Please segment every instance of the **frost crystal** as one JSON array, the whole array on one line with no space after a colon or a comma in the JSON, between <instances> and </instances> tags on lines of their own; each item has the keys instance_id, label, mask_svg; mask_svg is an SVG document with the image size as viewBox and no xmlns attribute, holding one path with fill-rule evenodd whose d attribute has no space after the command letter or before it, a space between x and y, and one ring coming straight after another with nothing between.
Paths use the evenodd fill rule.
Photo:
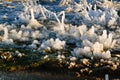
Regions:
<instances>
[{"instance_id":1,"label":"frost crystal","mask_svg":"<svg viewBox=\"0 0 120 80\"><path fill-rule=\"evenodd\" d=\"M82 35L81 38L83 40L82 45L84 45L80 48L75 48L72 53L74 57L75 56L78 57L85 56L91 58L91 57L98 58L110 58L111 56L111 54L109 50L113 48L114 48L115 44L116 44L116 40L113 40L112 35L112 33L107 34L107 31L105 30L103 30L103 34L101 35L97 35L94 30L94 27L91 28ZM87 34L87 35L84 34L88 33Z\"/></svg>"},{"instance_id":2,"label":"frost crystal","mask_svg":"<svg viewBox=\"0 0 120 80\"><path fill-rule=\"evenodd\" d=\"M65 45L65 41L60 41L62 40L56 39L54 40L52 37L51 39L46 41L41 44L41 48L46 50L49 49L53 48L54 49L59 50L64 49Z\"/></svg>"}]
</instances>

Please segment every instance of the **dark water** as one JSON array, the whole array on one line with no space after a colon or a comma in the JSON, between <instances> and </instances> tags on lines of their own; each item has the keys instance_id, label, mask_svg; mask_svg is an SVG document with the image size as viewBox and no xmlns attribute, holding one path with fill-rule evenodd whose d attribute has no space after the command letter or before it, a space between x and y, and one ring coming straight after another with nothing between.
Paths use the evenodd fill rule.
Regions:
<instances>
[{"instance_id":1,"label":"dark water","mask_svg":"<svg viewBox=\"0 0 120 80\"><path fill-rule=\"evenodd\" d=\"M22 71L18 72L0 72L0 80L76 80L80 79L72 75L72 73L58 73L43 71L41 71L37 72L39 71L35 72L37 71L32 72L28 71L30 72L25 71Z\"/></svg>"}]
</instances>

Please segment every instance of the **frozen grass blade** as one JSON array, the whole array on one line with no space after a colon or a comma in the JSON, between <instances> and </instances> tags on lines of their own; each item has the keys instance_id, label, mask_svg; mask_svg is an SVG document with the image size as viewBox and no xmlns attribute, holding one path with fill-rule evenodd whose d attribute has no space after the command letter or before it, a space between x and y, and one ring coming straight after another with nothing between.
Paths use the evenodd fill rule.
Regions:
<instances>
[{"instance_id":1,"label":"frozen grass blade","mask_svg":"<svg viewBox=\"0 0 120 80\"><path fill-rule=\"evenodd\" d=\"M60 21L57 16L56 13L53 13L58 23L60 23Z\"/></svg>"},{"instance_id":2,"label":"frozen grass blade","mask_svg":"<svg viewBox=\"0 0 120 80\"><path fill-rule=\"evenodd\" d=\"M31 18L28 25L33 28L36 28L44 26L41 24L35 19L33 9L31 8L30 10L31 14Z\"/></svg>"},{"instance_id":3,"label":"frozen grass blade","mask_svg":"<svg viewBox=\"0 0 120 80\"><path fill-rule=\"evenodd\" d=\"M44 11L43 10L42 6L40 6L40 9L42 14L45 20L46 18L47 20L47 18Z\"/></svg>"},{"instance_id":4,"label":"frozen grass blade","mask_svg":"<svg viewBox=\"0 0 120 80\"><path fill-rule=\"evenodd\" d=\"M34 14L33 9L30 9L31 15L31 19L34 20L35 18L34 19Z\"/></svg>"}]
</instances>

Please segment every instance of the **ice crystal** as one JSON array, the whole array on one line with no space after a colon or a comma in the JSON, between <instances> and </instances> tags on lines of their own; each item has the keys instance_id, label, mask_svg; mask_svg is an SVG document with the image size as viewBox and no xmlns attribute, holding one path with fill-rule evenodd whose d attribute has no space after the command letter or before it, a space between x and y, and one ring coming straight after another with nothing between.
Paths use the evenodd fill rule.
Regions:
<instances>
[{"instance_id":1,"label":"ice crystal","mask_svg":"<svg viewBox=\"0 0 120 80\"><path fill-rule=\"evenodd\" d=\"M65 41L60 41L62 40L56 39L54 40L52 37L51 39L46 41L41 44L41 48L46 50L49 49L51 50L51 48L58 50L64 49L65 43Z\"/></svg>"}]
</instances>

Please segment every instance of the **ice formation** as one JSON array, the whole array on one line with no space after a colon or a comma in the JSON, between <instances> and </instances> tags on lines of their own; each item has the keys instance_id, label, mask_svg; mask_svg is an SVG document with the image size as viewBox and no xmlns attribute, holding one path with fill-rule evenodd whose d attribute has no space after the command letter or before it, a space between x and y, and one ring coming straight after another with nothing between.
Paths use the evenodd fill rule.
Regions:
<instances>
[{"instance_id":1,"label":"ice formation","mask_svg":"<svg viewBox=\"0 0 120 80\"><path fill-rule=\"evenodd\" d=\"M83 44L82 42L83 47L81 48L75 48L73 52L73 55L78 57L83 56L89 57L89 58L93 57L104 58L110 58L111 56L111 54L109 50L113 48L114 48L115 44L116 44L116 40L113 40L112 37L112 33L111 33L107 35L107 31L105 30L104 29L102 36L99 35L95 36L94 37L90 39L89 36L89 34L83 39L82 37L83 41ZM87 31L92 34L95 34L94 31L93 27L89 30ZM90 40L92 39L95 41ZM95 39L93 38L95 37Z\"/></svg>"},{"instance_id":2,"label":"ice formation","mask_svg":"<svg viewBox=\"0 0 120 80\"><path fill-rule=\"evenodd\" d=\"M29 26L32 28L36 28L44 26L41 24L34 18L34 13L32 8L30 11L31 11L31 18L28 25Z\"/></svg>"},{"instance_id":3,"label":"ice formation","mask_svg":"<svg viewBox=\"0 0 120 80\"><path fill-rule=\"evenodd\" d=\"M65 33L65 26L64 22L65 18L65 12L63 11L61 12L60 12L58 16L55 14L54 13L56 20L59 22L55 25L57 26L54 26L54 30L57 31L58 31L63 34ZM62 14L62 18L61 21L57 18Z\"/></svg>"},{"instance_id":4,"label":"ice formation","mask_svg":"<svg viewBox=\"0 0 120 80\"><path fill-rule=\"evenodd\" d=\"M113 48L116 42L116 40L112 40L112 34L111 32L108 36L106 30L103 30L103 32L102 36L99 36L99 42L102 43L103 43L104 49L106 49Z\"/></svg>"},{"instance_id":5,"label":"ice formation","mask_svg":"<svg viewBox=\"0 0 120 80\"><path fill-rule=\"evenodd\" d=\"M55 39L55 40L51 38L51 39L46 41L41 44L41 48L45 50L51 50L52 48L58 50L64 49L65 45L65 41L62 41L58 39Z\"/></svg>"},{"instance_id":6,"label":"ice formation","mask_svg":"<svg viewBox=\"0 0 120 80\"><path fill-rule=\"evenodd\" d=\"M68 51L71 52L71 61L77 60L75 59L77 58L84 57L103 58L107 58L107 59L111 57L111 49L115 48L117 41L117 39L115 39L114 35L117 35L114 30L116 30L119 26L119 18L120 18L116 9L116 8L112 7L108 7L114 4L113 3L109 1L102 2L98 1L103 6L99 6L96 1L91 2L87 2L87 0L82 0L78 2L75 1L77 0L61 0L59 5L53 5L52 7L47 5L38 4L34 2L22 2L22 6L21 11L15 12L15 16L14 21L13 21L9 24L5 23L0 25L0 43L5 44L5 43L10 44L14 44L17 46L21 46L17 43L21 42L23 47L24 45L25 47L43 52L47 50L51 51L54 50L56 51L67 50L68 46L73 49L70 49L74 51ZM115 28L112 32L111 30L113 26L115 26ZM8 13L7 18L8 20L10 16ZM58 58L61 58L61 55L58 55ZM0 20L7 17L1 16L4 17L0 19ZM73 45L75 47L71 47L71 43ZM110 4L105 4L108 3ZM40 23L42 22L43 24Z\"/></svg>"},{"instance_id":7,"label":"ice formation","mask_svg":"<svg viewBox=\"0 0 120 80\"><path fill-rule=\"evenodd\" d=\"M117 24L116 23L117 18L118 20L118 16L116 10L112 7L111 9L107 8L109 9L98 9L96 8L97 4L93 5L89 4L86 0L83 0L79 3L75 3L75 4L74 8L73 6L70 7L73 7L73 10L70 11L75 12L79 13L80 14L75 14L75 19L80 19L82 18L82 22L88 25L92 25L91 26L95 24L104 26L108 24L111 25ZM112 21L113 24L110 24L109 20L110 22L112 19L113 23ZM94 9L92 9L93 6ZM77 18L76 17L77 15Z\"/></svg>"}]
</instances>

